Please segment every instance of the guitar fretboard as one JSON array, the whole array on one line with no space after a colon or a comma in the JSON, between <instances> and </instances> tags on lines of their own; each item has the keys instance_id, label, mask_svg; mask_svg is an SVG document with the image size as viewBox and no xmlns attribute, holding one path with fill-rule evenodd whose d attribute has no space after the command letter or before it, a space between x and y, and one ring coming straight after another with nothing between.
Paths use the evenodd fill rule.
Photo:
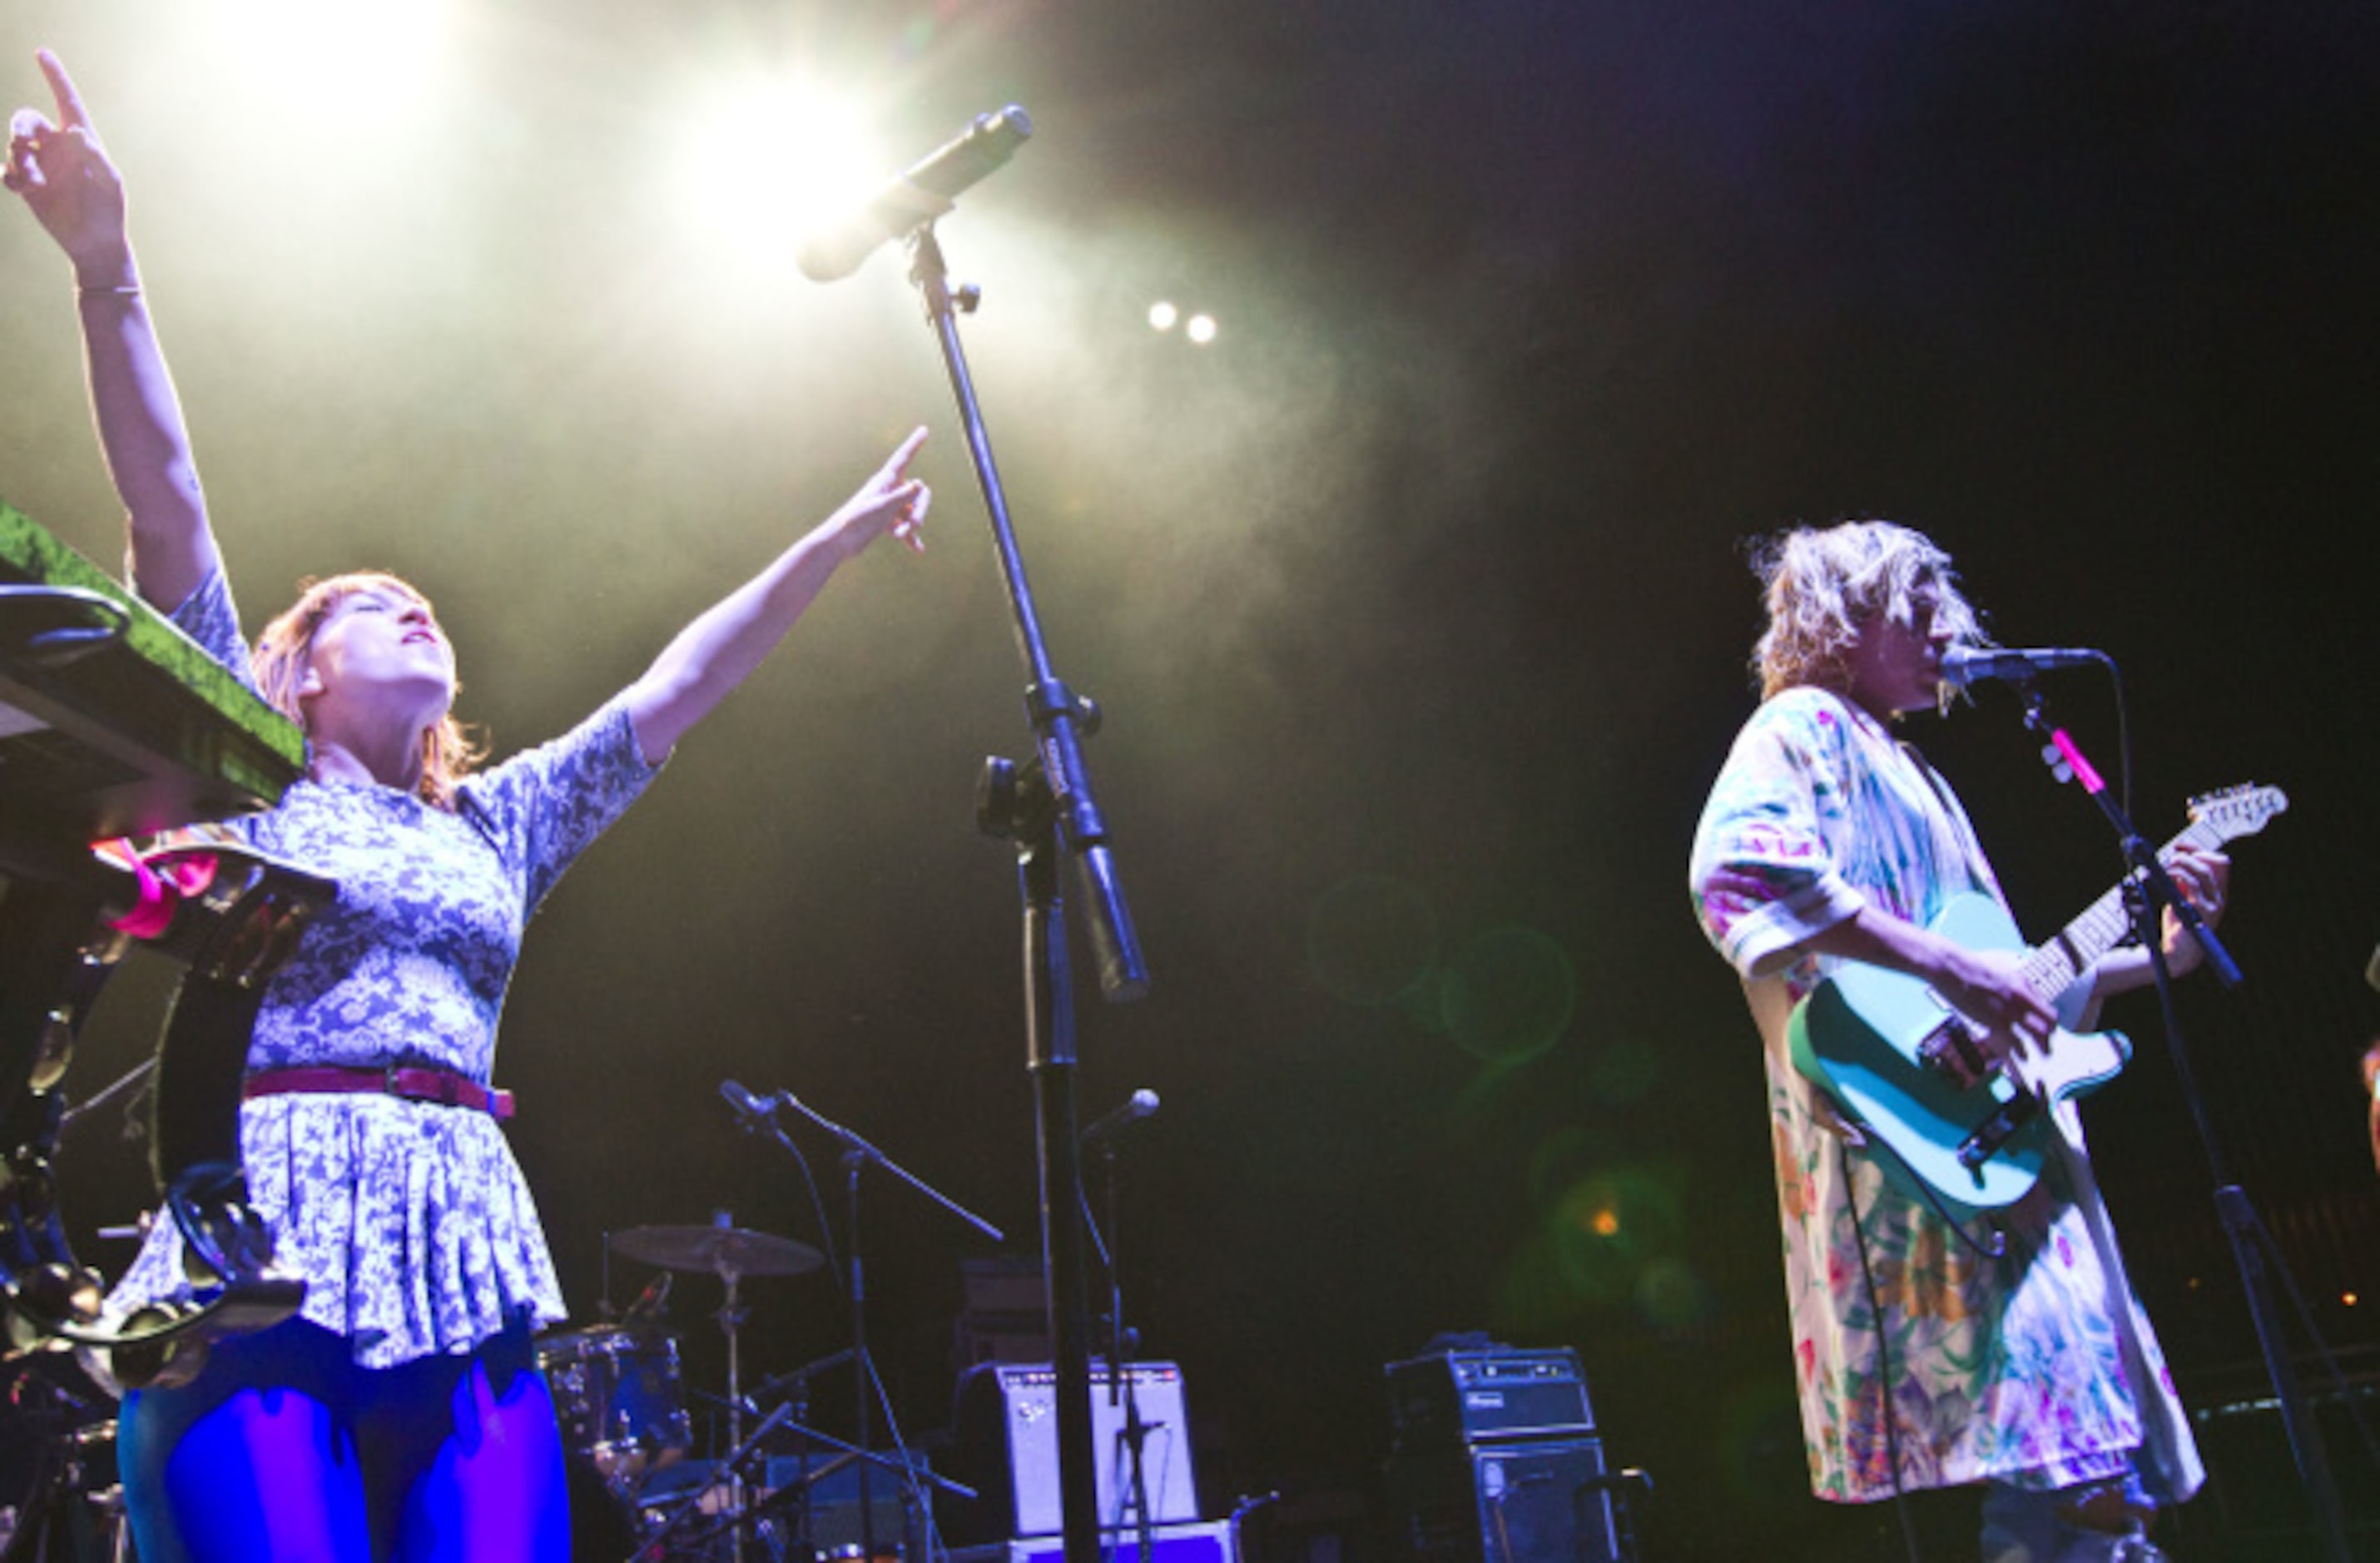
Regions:
<instances>
[{"instance_id":1,"label":"guitar fretboard","mask_svg":"<svg viewBox=\"0 0 2380 1563\"><path fill-rule=\"evenodd\" d=\"M2125 886L2136 874L2112 887L2050 939L2038 946L2024 962L2021 975L2037 996L2054 1001L2081 974L2130 934L2133 924L2124 898ZM2180 847L2213 848L2240 832L2210 816L2196 820L2158 850L2158 861L2169 865Z\"/></svg>"}]
</instances>

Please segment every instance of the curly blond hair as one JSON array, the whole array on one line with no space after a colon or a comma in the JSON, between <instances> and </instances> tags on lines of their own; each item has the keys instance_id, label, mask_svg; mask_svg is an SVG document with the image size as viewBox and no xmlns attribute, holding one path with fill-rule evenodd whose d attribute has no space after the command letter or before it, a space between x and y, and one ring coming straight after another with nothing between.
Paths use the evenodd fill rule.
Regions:
<instances>
[{"instance_id":1,"label":"curly blond hair","mask_svg":"<svg viewBox=\"0 0 2380 1563\"><path fill-rule=\"evenodd\" d=\"M1845 521L1827 527L1796 527L1757 540L1751 549L1753 569L1763 584L1768 624L1754 648L1752 668L1764 699L1791 687L1809 685L1840 690L1849 677L1844 660L1865 621L1879 614L1907 627L1914 623L1913 597L1924 587L1937 594L1933 623L1949 629L1954 646L1979 647L1990 644L1977 613L1960 591L1949 554L1916 530L1885 520Z\"/></svg>"},{"instance_id":2,"label":"curly blond hair","mask_svg":"<svg viewBox=\"0 0 2380 1563\"><path fill-rule=\"evenodd\" d=\"M362 571L299 582L299 599L265 626L251 655L251 665L259 688L269 704L303 728L307 721L298 694L308 667L314 637L334 607L363 589L390 589L435 615L428 600L407 581L384 572ZM419 795L437 807L453 809L455 785L485 757L485 746L450 712L425 733Z\"/></svg>"}]
</instances>

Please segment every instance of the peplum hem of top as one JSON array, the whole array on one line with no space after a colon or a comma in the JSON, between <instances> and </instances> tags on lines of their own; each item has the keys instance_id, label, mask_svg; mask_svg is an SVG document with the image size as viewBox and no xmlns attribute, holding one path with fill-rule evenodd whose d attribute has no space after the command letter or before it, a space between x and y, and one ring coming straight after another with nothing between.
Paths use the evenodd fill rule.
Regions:
<instances>
[{"instance_id":1,"label":"peplum hem of top","mask_svg":"<svg viewBox=\"0 0 2380 1563\"><path fill-rule=\"evenodd\" d=\"M241 1108L243 1157L251 1203L271 1225L278 1262L308 1283L301 1318L348 1339L356 1364L378 1370L436 1355L465 1352L515 1326L549 1324L565 1317L559 1286L530 1193L500 1128L485 1113L384 1097L291 1094L251 1100ZM161 1217L106 1302L103 1317L116 1323L152 1302L189 1299L180 1234L170 1218Z\"/></svg>"}]
</instances>

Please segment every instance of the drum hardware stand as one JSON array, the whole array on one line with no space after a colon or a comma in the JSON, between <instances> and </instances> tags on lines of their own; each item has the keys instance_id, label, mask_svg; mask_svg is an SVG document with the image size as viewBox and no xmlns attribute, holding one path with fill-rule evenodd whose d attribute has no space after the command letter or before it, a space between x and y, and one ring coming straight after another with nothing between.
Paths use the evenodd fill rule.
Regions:
<instances>
[{"instance_id":1,"label":"drum hardware stand","mask_svg":"<svg viewBox=\"0 0 2380 1563\"><path fill-rule=\"evenodd\" d=\"M50 1378L26 1374L27 1363L22 1358L11 1365L18 1375L5 1396L18 1416L42 1432L30 1463L31 1473L9 1525L0 1529L0 1557L40 1560L57 1556L83 1557L91 1540L103 1542L110 1563L121 1563L128 1557L129 1529L125 1515L120 1480L94 1489L92 1451L104 1442L111 1447L116 1424L113 1419L90 1420L94 1402ZM24 1384L36 1381L51 1404L46 1410L26 1410ZM115 1462L111 1454L103 1474L113 1474ZM87 1521L96 1534L86 1534L80 1526Z\"/></svg>"},{"instance_id":2,"label":"drum hardware stand","mask_svg":"<svg viewBox=\"0 0 2380 1563\"><path fill-rule=\"evenodd\" d=\"M767 1417L747 1441L743 1431L744 1402L740 1385L740 1327L749 1313L740 1302L740 1268L723 1259L713 1267L723 1284L723 1304L715 1315L725 1337L729 1441L734 1452L726 1462L730 1510L740 1513L743 1506L742 1461L788 1413ZM743 1563L743 1534L739 1529L730 1539L734 1563ZM732 1230L735 1225L729 1211L714 1212L713 1226Z\"/></svg>"},{"instance_id":3,"label":"drum hardware stand","mask_svg":"<svg viewBox=\"0 0 2380 1563\"><path fill-rule=\"evenodd\" d=\"M2271 1271L2278 1271L2314 1347L2326 1363L2331 1360L2279 1253L2244 1191L2233 1181L2190 1063L2164 951L2159 910L2170 910L2198 945L2206 964L2227 989L2236 989L2245 980L2228 951L2171 878L2152 842L2143 836L2070 735L2048 718L2046 700L2031 679L2017 680L2025 727L2046 742L2042 757L2060 781L2072 780L2093 799L2115 832L2130 874L2125 892L2135 920L2136 937L2148 955L2172 1065L2215 1183L2214 1203L2239 1271L2251 1318L2325 1557L2332 1563L2350 1563L2351 1556L2340 1497L2323 1441L2283 1339L2271 1289ZM2122 682L2113 660L2102 659L2115 681L2120 710Z\"/></svg>"},{"instance_id":4,"label":"drum hardware stand","mask_svg":"<svg viewBox=\"0 0 2380 1563\"><path fill-rule=\"evenodd\" d=\"M698 1547L732 1526L738 1534L756 1527L774 1511L801 1501L807 1507L812 1486L849 1466L879 1466L890 1472L903 1469L897 1460L880 1452L869 1451L803 1424L788 1399L770 1414L749 1437L722 1463L733 1467L747 1465L770 1434L781 1428L834 1451L829 1459L805 1470L747 1511L734 1506L683 1538ZM639 1542L632 1563L665 1556L662 1545L688 1522L705 1491L716 1488L714 1483L673 1500L677 1507ZM930 1471L911 1467L905 1473L962 1500L972 1501L979 1496L977 1490Z\"/></svg>"},{"instance_id":5,"label":"drum hardware stand","mask_svg":"<svg viewBox=\"0 0 2380 1563\"><path fill-rule=\"evenodd\" d=\"M783 1405L764 1418L748 1437L740 1435L741 1412L731 1389L730 1417L734 1444L730 1454L719 1465L726 1473L730 1493L729 1514L736 1523L730 1542L735 1557L741 1559L743 1540L741 1470L773 1431L792 1419L790 1406ZM640 1539L627 1563L665 1556L662 1545L699 1510L700 1500L714 1484L698 1484L677 1500L676 1506L656 1528ZM735 1377L735 1336L729 1325L731 1387ZM730 1280L730 1306L722 1315L733 1311L734 1282ZM707 1539L710 1532L696 1539Z\"/></svg>"},{"instance_id":6,"label":"drum hardware stand","mask_svg":"<svg viewBox=\"0 0 2380 1563\"><path fill-rule=\"evenodd\" d=\"M773 1375L754 1389L754 1400L783 1390L783 1403L790 1408L792 1425L803 1437L796 1447L795 1480L792 1484L804 1501L797 1532L805 1551L815 1555L814 1519L808 1500L810 1484L843 1465L832 1460L813 1476L810 1460L813 1443L824 1438L808 1428L811 1382L817 1375L851 1359L852 1348L844 1348L779 1375ZM765 1499L754 1516L755 1521L777 1501L773 1496Z\"/></svg>"},{"instance_id":7,"label":"drum hardware stand","mask_svg":"<svg viewBox=\"0 0 2380 1563\"><path fill-rule=\"evenodd\" d=\"M843 1277L851 1318L852 1342L849 1351L855 1373L855 1421L857 1448L864 1452L872 1441L872 1412L880 1407L903 1470L912 1470L903 1435L875 1367L868 1342L861 1211L862 1173L868 1165L876 1165L996 1244L1004 1239L1002 1231L891 1159L862 1136L825 1117L788 1091L780 1090L768 1099L765 1115L771 1136L801 1163L801 1155L774 1120L776 1109L791 1109L843 1145L841 1163L845 1173L847 1273ZM877 1557L871 1473L878 1460L869 1454L859 1468L859 1509L864 1557L872 1563ZM914 1472L905 1484L909 1501L920 1501Z\"/></svg>"}]
</instances>

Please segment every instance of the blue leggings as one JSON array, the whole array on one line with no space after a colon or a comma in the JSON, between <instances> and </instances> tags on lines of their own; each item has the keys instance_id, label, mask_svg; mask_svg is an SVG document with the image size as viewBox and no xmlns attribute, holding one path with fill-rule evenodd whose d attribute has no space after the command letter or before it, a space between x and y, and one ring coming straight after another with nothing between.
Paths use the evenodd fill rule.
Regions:
<instances>
[{"instance_id":1,"label":"blue leggings","mask_svg":"<svg viewBox=\"0 0 2380 1563\"><path fill-rule=\"evenodd\" d=\"M562 1443L552 1403L525 1330L504 1334L469 1355L431 1358L381 1371L354 1366L347 1340L296 1319L269 1330L221 1343L191 1386L129 1394L119 1419L118 1460L137 1554L144 1563L564 1563L571 1550Z\"/></svg>"}]
</instances>

